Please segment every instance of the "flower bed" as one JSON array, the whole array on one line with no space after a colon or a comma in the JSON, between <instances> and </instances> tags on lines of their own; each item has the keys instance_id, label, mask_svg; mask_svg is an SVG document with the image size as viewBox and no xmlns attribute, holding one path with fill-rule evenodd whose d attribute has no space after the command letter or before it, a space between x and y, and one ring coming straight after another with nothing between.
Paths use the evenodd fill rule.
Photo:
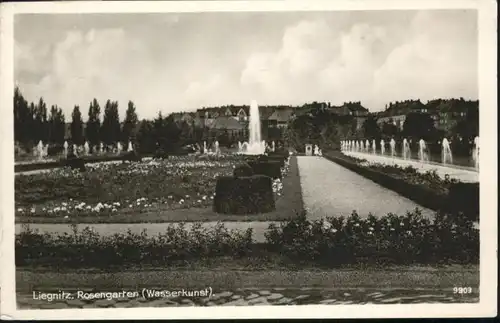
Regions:
<instances>
[{"instance_id":1,"label":"flower bed","mask_svg":"<svg viewBox=\"0 0 500 323\"><path fill-rule=\"evenodd\" d=\"M193 261L205 260L209 262L221 257L234 259L250 257L260 259L259 266L279 258L285 264L313 264L330 267L348 266L354 264L462 264L477 264L479 257L479 233L468 220L438 214L433 222L424 218L417 212L399 216L390 214L378 219L372 216L362 220L356 213L347 218L330 218L309 222L303 214L291 221L284 222L280 225L270 225L266 235L266 243L255 243L252 239L252 231L227 230L222 223L210 229L197 224L188 231L183 224L170 226L163 235L148 236L146 232L135 234L129 232L112 236L100 236L88 228L80 232L74 230L73 234L40 234L25 227L23 232L16 236L16 265L21 266L90 267L102 267L133 265L188 266Z\"/></svg>"},{"instance_id":2,"label":"flower bed","mask_svg":"<svg viewBox=\"0 0 500 323\"><path fill-rule=\"evenodd\" d=\"M87 172L81 172L67 168L55 169L43 174L21 175L15 177L15 192L16 216L63 218L69 219L90 216L110 216L123 212L141 212L173 210L189 208L212 208L217 177L232 175L235 166L243 161L243 157L234 155L225 156L172 156L165 160L155 160L139 162L126 162L87 164ZM273 181L273 192L276 198L282 197L283 187L282 180L277 179ZM285 175L289 167L288 161L282 170Z\"/></svg>"},{"instance_id":3,"label":"flower bed","mask_svg":"<svg viewBox=\"0 0 500 323\"><path fill-rule=\"evenodd\" d=\"M194 157L184 157L173 157L163 161L103 163L99 164L87 164L87 171L82 173L65 168L53 170L47 173L26 176L20 175L15 178L15 191L16 215L26 214L39 215L83 216L95 213L110 213L119 211L123 209L142 209L161 205L165 208L209 207L212 203L215 185L215 177L232 174L233 168L239 158L232 156L221 157L216 160L199 160Z\"/></svg>"}]
</instances>

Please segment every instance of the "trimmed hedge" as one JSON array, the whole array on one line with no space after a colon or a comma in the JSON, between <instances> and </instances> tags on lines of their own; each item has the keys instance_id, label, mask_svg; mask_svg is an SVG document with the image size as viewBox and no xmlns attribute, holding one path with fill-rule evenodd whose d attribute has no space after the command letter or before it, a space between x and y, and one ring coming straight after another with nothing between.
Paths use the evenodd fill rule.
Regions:
<instances>
[{"instance_id":1,"label":"trimmed hedge","mask_svg":"<svg viewBox=\"0 0 500 323\"><path fill-rule=\"evenodd\" d=\"M218 213L231 214L254 214L271 212L276 209L272 185L272 178L261 175L255 175L248 177L228 177L224 176L217 179L216 188L216 194L214 200L214 211Z\"/></svg>"},{"instance_id":2,"label":"trimmed hedge","mask_svg":"<svg viewBox=\"0 0 500 323\"><path fill-rule=\"evenodd\" d=\"M37 170L44 169L51 169L61 167L65 166L63 165L65 164L60 161L54 161L50 162L44 162L38 163L22 164L14 165L14 171L15 173L20 172L24 172Z\"/></svg>"},{"instance_id":3,"label":"trimmed hedge","mask_svg":"<svg viewBox=\"0 0 500 323\"><path fill-rule=\"evenodd\" d=\"M83 172L86 170L85 163L85 161L81 158L73 154L70 154L66 160L65 165L66 166L70 167L72 169L77 169Z\"/></svg>"},{"instance_id":4,"label":"trimmed hedge","mask_svg":"<svg viewBox=\"0 0 500 323\"><path fill-rule=\"evenodd\" d=\"M138 162L142 161L142 157L136 152L135 151L131 151L129 152L128 152L124 155L123 155L122 159L123 161Z\"/></svg>"},{"instance_id":5,"label":"trimmed hedge","mask_svg":"<svg viewBox=\"0 0 500 323\"><path fill-rule=\"evenodd\" d=\"M244 164L243 164L236 166L233 172L233 176L236 177L248 177L254 175L252 168L246 163Z\"/></svg>"},{"instance_id":6,"label":"trimmed hedge","mask_svg":"<svg viewBox=\"0 0 500 323\"><path fill-rule=\"evenodd\" d=\"M169 157L168 152L167 154L164 150L160 149L155 152L154 159L160 159L165 160L163 159L168 159Z\"/></svg>"},{"instance_id":7,"label":"trimmed hedge","mask_svg":"<svg viewBox=\"0 0 500 323\"><path fill-rule=\"evenodd\" d=\"M466 216L471 217L477 217L480 211L479 207L480 203L480 192L479 183L452 183L450 187L446 205L445 206L445 211L452 212L452 213L463 212Z\"/></svg>"},{"instance_id":8,"label":"trimmed hedge","mask_svg":"<svg viewBox=\"0 0 500 323\"><path fill-rule=\"evenodd\" d=\"M283 178L282 177L281 169L282 165L279 161L273 161L269 160L267 161L254 161L248 162L254 173L254 174L258 174L267 176L273 179Z\"/></svg>"}]
</instances>

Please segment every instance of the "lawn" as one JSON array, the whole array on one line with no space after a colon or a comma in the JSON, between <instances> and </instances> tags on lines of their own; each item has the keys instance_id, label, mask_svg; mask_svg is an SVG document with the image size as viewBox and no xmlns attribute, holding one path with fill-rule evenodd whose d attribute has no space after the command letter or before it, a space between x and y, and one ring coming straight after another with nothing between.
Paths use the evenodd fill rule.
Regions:
<instances>
[{"instance_id":1,"label":"lawn","mask_svg":"<svg viewBox=\"0 0 500 323\"><path fill-rule=\"evenodd\" d=\"M82 173L65 168L54 170L41 174L15 176L16 223L146 223L192 221L278 221L292 218L303 210L297 162L293 157L285 167L283 180L275 180L273 186L276 202L276 211L270 213L253 215L232 215L218 214L212 211L212 207L217 177L232 175L234 167L243 162L243 156L234 155L216 156L187 156L171 157L167 160L127 163L107 163L87 165L87 172Z\"/></svg>"}]
</instances>

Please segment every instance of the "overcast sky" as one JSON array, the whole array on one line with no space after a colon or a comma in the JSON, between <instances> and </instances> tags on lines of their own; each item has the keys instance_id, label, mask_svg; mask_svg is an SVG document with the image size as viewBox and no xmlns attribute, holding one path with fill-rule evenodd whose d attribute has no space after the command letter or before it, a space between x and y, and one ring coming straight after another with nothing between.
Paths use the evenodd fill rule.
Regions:
<instances>
[{"instance_id":1,"label":"overcast sky","mask_svg":"<svg viewBox=\"0 0 500 323\"><path fill-rule=\"evenodd\" d=\"M69 119L73 105L81 105L85 121L89 103L95 96L103 107L107 99L118 100L122 119L129 99L136 103L140 119L154 117L158 112L191 111L203 106L230 104L248 104L253 98L260 104L300 104L313 101L329 101L336 105L346 101L362 101L363 105L373 111L381 110L388 101L416 98L424 100L440 97L463 97L467 99L478 99L477 68L477 16L475 11L399 11L230 13L144 14L18 15L15 19L15 81L30 102L42 96L49 105L58 104Z\"/></svg>"}]
</instances>

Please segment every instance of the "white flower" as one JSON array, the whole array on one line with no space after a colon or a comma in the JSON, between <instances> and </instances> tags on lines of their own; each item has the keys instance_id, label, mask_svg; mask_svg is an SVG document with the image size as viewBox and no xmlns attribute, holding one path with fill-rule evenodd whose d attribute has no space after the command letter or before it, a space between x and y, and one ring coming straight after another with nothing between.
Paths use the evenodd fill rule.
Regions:
<instances>
[{"instance_id":1,"label":"white flower","mask_svg":"<svg viewBox=\"0 0 500 323\"><path fill-rule=\"evenodd\" d=\"M18 208L18 212L21 212L22 214L23 210L22 208Z\"/></svg>"},{"instance_id":2,"label":"white flower","mask_svg":"<svg viewBox=\"0 0 500 323\"><path fill-rule=\"evenodd\" d=\"M337 231L334 227L331 231L334 233L338 232Z\"/></svg>"},{"instance_id":3,"label":"white flower","mask_svg":"<svg viewBox=\"0 0 500 323\"><path fill-rule=\"evenodd\" d=\"M35 213L35 208L31 208L31 213Z\"/></svg>"},{"instance_id":4,"label":"white flower","mask_svg":"<svg viewBox=\"0 0 500 323\"><path fill-rule=\"evenodd\" d=\"M62 206L67 206L67 204L68 203L64 202L63 201Z\"/></svg>"},{"instance_id":5,"label":"white flower","mask_svg":"<svg viewBox=\"0 0 500 323\"><path fill-rule=\"evenodd\" d=\"M65 217L64 215L64 218L68 218L67 214Z\"/></svg>"},{"instance_id":6,"label":"white flower","mask_svg":"<svg viewBox=\"0 0 500 323\"><path fill-rule=\"evenodd\" d=\"M114 208L113 207L112 212L116 212L117 210L118 209Z\"/></svg>"},{"instance_id":7,"label":"white flower","mask_svg":"<svg viewBox=\"0 0 500 323\"><path fill-rule=\"evenodd\" d=\"M204 195L202 198L204 200L206 200L207 196Z\"/></svg>"}]
</instances>

